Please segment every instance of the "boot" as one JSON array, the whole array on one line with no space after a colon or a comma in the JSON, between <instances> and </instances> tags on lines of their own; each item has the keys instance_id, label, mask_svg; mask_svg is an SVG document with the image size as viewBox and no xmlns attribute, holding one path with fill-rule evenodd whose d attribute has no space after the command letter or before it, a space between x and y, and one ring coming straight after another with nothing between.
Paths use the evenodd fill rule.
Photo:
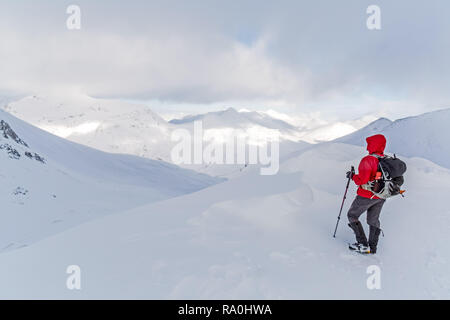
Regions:
<instances>
[{"instance_id":1,"label":"boot","mask_svg":"<svg viewBox=\"0 0 450 320\"><path fill-rule=\"evenodd\" d=\"M381 234L381 229L374 226L370 226L369 239L369 241L370 253L375 254L377 251L377 246L379 238L380 232Z\"/></svg>"},{"instance_id":2,"label":"boot","mask_svg":"<svg viewBox=\"0 0 450 320\"><path fill-rule=\"evenodd\" d=\"M359 221L355 222L349 223L349 227L354 231L357 243L350 245L350 249L359 251L364 252L368 251L368 243L363 227Z\"/></svg>"}]
</instances>

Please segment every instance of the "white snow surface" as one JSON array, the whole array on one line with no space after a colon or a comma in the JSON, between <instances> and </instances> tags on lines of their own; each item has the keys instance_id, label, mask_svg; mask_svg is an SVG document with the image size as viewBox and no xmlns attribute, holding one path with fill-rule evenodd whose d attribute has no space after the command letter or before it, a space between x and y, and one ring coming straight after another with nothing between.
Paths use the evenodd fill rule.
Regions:
<instances>
[{"instance_id":1,"label":"white snow surface","mask_svg":"<svg viewBox=\"0 0 450 320\"><path fill-rule=\"evenodd\" d=\"M315 298L360 299L450 299L450 252L447 248L450 213L445 201L450 190L450 171L424 159L404 157L408 165L405 187L407 191L405 198L398 197L387 200L381 216L385 237L380 237L379 254L366 256L350 252L346 243L353 240L353 234L346 224L345 215L357 189L352 183L336 239L332 235L346 182L345 171L352 165L356 165L365 153L364 148L340 143L323 143L293 153L283 159L279 174L272 176L260 176L258 170L253 169L236 178L187 195L151 204L89 222L25 248L0 254L0 298L43 298L76 299L80 298L227 299L311 299ZM81 290L67 290L66 285L66 267L77 264L81 269ZM368 278L367 267L377 265L381 271L381 290L368 290L366 283Z\"/></svg>"},{"instance_id":2,"label":"white snow surface","mask_svg":"<svg viewBox=\"0 0 450 320\"><path fill-rule=\"evenodd\" d=\"M21 140L14 141L4 130L0 130L0 196L2 209L0 216L0 252L22 247L83 222L109 214L121 212L148 203L192 192L222 181L193 171L183 169L162 161L150 160L129 155L111 154L92 149L60 138L27 124L5 112L0 110L1 127L8 126ZM34 153L43 158L43 162L36 160Z\"/></svg>"},{"instance_id":3,"label":"white snow surface","mask_svg":"<svg viewBox=\"0 0 450 320\"><path fill-rule=\"evenodd\" d=\"M363 146L366 145L365 137L378 133L385 135L387 139L387 151L393 153L400 154L412 157L420 157L428 159L440 165L450 169L450 136L449 132L450 116L450 109L443 109L416 116L400 119L393 122L387 119L382 118L351 134L337 139L336 141Z\"/></svg>"},{"instance_id":4,"label":"white snow surface","mask_svg":"<svg viewBox=\"0 0 450 320\"><path fill-rule=\"evenodd\" d=\"M37 129L3 112L0 116L28 146L0 134L0 146L2 211L0 225L0 299L27 298L88 299L92 298L215 299L450 299L450 251L447 247L450 224L450 210L445 200L450 191L450 181L448 137L449 109L394 121L380 119L359 131L335 141L311 145L289 141L281 156L280 171L274 176L261 176L257 166L249 166L225 182L162 162L127 155L109 154L70 142ZM347 225L345 215L355 195L356 185L351 185L336 239L332 237L346 182L345 173L351 165L356 166L365 154L365 137L377 133L384 133L388 140L387 152L394 152L407 163L408 170L405 176L406 197L388 198L381 215L383 232L376 255L361 255L349 251L346 244L355 238ZM150 111L137 107L138 111L125 114L119 104L110 127L103 124L110 108L92 108L90 116L68 117L50 112L41 120L57 127L62 124L68 139L93 131L95 140L112 137L125 146L136 147L137 141L127 142L130 137L163 141L169 126L188 126L192 119L186 119L180 124L169 124ZM66 285L69 265L78 265L81 269L81 290L69 290ZM372 290L367 287L368 267L376 265L381 271L381 288ZM263 117L261 129L281 124ZM14 160L14 153L8 153L7 144L22 155ZM205 121L214 130L221 129L218 123ZM94 115L99 112L100 126L96 127ZM224 110L233 117L242 117L232 110ZM161 154L167 154L167 145L161 145ZM143 119L140 126L133 128L136 119ZM229 125L245 123L231 119ZM35 153L44 158L44 163L37 160ZM152 157L158 153L149 148ZM120 119L126 119L114 129Z\"/></svg>"}]
</instances>

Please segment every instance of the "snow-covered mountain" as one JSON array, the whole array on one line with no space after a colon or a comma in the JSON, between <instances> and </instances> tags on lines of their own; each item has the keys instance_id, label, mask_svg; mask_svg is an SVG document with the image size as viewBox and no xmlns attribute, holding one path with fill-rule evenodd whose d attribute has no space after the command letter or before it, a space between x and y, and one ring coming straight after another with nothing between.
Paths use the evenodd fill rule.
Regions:
<instances>
[{"instance_id":1,"label":"snow-covered mountain","mask_svg":"<svg viewBox=\"0 0 450 320\"><path fill-rule=\"evenodd\" d=\"M172 161L171 152L176 143L171 140L172 132L177 129L187 129L193 137L194 121L201 121L206 144L221 143L233 132L238 131L248 138L247 147L256 141L272 139L276 130L280 138L280 153L282 157L296 150L301 150L309 145L304 142L315 143L331 140L359 129L372 118L368 116L356 120L335 122L323 121L314 116L291 118L287 115L271 111L261 112L229 109L188 116L167 122L145 105L128 103L114 100L98 99L80 95L70 96L63 95L59 97L51 96L30 96L17 101L8 103L4 108L16 116L63 138L107 152L131 154L152 159L161 159L168 162ZM181 166L214 176L233 178L239 176L248 169L248 164L218 164L205 162L201 164L180 164ZM360 144L364 144L364 137L373 132L378 132L392 123L387 119L380 119L339 141ZM418 155L433 159L426 156L427 152L419 153L406 153L401 150L395 152L410 155Z\"/></svg>"},{"instance_id":2,"label":"snow-covered mountain","mask_svg":"<svg viewBox=\"0 0 450 320\"><path fill-rule=\"evenodd\" d=\"M238 111L233 108L228 108L223 110L188 116L178 119L171 120L170 124L174 125L176 129L185 129L192 133L194 132L194 122L200 122L204 134L204 138L207 144L220 146L222 148L224 141L228 141L230 136L237 135L246 139L246 148L248 151L250 145L258 145L269 142L276 136L279 143L279 151L281 157L296 151L306 148L309 144L300 140L301 133L298 128L282 120L270 116L264 112L246 111L242 110ZM207 163L200 164L192 164L185 167L212 175L230 178L234 178L240 176L251 167L259 167L258 165L240 164L224 164L220 165Z\"/></svg>"},{"instance_id":3,"label":"snow-covered mountain","mask_svg":"<svg viewBox=\"0 0 450 320\"><path fill-rule=\"evenodd\" d=\"M272 130L277 130L282 140L296 141L300 140L300 133L297 127L294 126L283 120L272 117L265 113L253 111L238 111L231 107L221 111L217 111L194 115L187 116L180 119L174 119L168 122L179 126L188 127L195 121L201 121L204 129L213 129L230 128L243 130L247 130L252 128L256 128Z\"/></svg>"},{"instance_id":4,"label":"snow-covered mountain","mask_svg":"<svg viewBox=\"0 0 450 320\"><path fill-rule=\"evenodd\" d=\"M302 142L315 143L331 140L359 129L369 121L370 117L344 122L328 122L313 116L291 116L271 110L261 111L236 110L232 107L223 110L187 116L167 122L147 106L120 101L94 98L82 95L62 95L58 96L31 96L7 103L3 108L23 120L63 138L107 152L131 154L148 158L171 161L170 151L174 145L170 138L174 129L184 128L192 132L194 121L201 121L206 136L219 137L228 135L230 130L239 130L252 140L270 138L276 129L283 144L280 151L285 154L290 152L295 143ZM187 166L193 169L215 175L233 176L235 171L239 171L243 168L228 167L206 164L202 166ZM300 143L299 148L303 147L304 143Z\"/></svg>"},{"instance_id":5,"label":"snow-covered mountain","mask_svg":"<svg viewBox=\"0 0 450 320\"><path fill-rule=\"evenodd\" d=\"M241 130L251 143L253 139L267 139L273 136L274 130L278 130L282 144L280 148L280 154L286 154L294 150L303 148L306 144L298 141L297 132L295 127L281 120L276 119L262 113L252 112L238 112L231 108L223 111L188 117L182 120L167 122L146 106L141 104L132 104L115 100L97 99L85 96L77 95L75 96L30 96L7 104L4 109L18 117L44 130L69 140L107 152L128 154L171 162L171 151L177 142L171 140L172 132L177 129L186 129L194 135L193 120L202 120L204 136L214 139L206 139L205 143L212 144L217 137L222 144L221 138L228 135L230 130ZM181 166L211 175L230 178L237 176L247 169L248 164L225 164L203 163L201 164L180 164Z\"/></svg>"},{"instance_id":6,"label":"snow-covered mountain","mask_svg":"<svg viewBox=\"0 0 450 320\"><path fill-rule=\"evenodd\" d=\"M145 105L128 103L115 100L97 99L81 95L73 96L28 96L17 101L11 102L4 106L4 110L23 120L51 133L74 142L86 145L106 152L131 154L153 159L161 158L168 161L167 144L170 140L170 131L167 122Z\"/></svg>"},{"instance_id":7,"label":"snow-covered mountain","mask_svg":"<svg viewBox=\"0 0 450 320\"><path fill-rule=\"evenodd\" d=\"M148 106L106 99L98 99L80 95L74 96L29 96L5 105L4 109L14 115L42 129L69 140L108 152L125 153L156 159L161 158L170 162L170 153L168 149L172 145L170 137L172 130L179 128L185 128L192 129L193 122L197 120L202 121L203 129L208 130L220 129L251 130L256 131L260 134L272 130L279 130L282 140L299 141L299 133L298 128L282 120L270 116L261 112L239 112L232 108L220 111L188 116L181 119L174 119L168 122L152 111Z\"/></svg>"},{"instance_id":8,"label":"snow-covered mountain","mask_svg":"<svg viewBox=\"0 0 450 320\"><path fill-rule=\"evenodd\" d=\"M336 141L358 145L362 146L366 145L365 138L370 135L377 133L381 133L385 135L387 139L387 151L389 152L411 157L420 157L428 159L439 165L450 168L450 145L448 142L450 138L450 109L443 109L416 116L400 119L393 122L387 119L382 118L351 134L338 139Z\"/></svg>"},{"instance_id":9,"label":"snow-covered mountain","mask_svg":"<svg viewBox=\"0 0 450 320\"><path fill-rule=\"evenodd\" d=\"M86 221L108 214L117 213L131 208L198 190L216 183L220 180L192 171L186 170L164 162L146 159L128 155L109 154L62 139L32 126L3 111L0 112L0 196L2 207L0 218L0 252L28 245L38 240Z\"/></svg>"},{"instance_id":10,"label":"snow-covered mountain","mask_svg":"<svg viewBox=\"0 0 450 320\"><path fill-rule=\"evenodd\" d=\"M310 147L283 160L279 174L272 176L261 176L257 170L249 170L242 176L197 192L100 219L73 229L29 247L0 255L0 298L86 298L279 299L324 298L347 299L408 299L435 298L448 299L450 295L450 252L447 248L450 213L445 201L450 189L450 171L424 159L416 158L407 159L406 198L390 198L385 205L381 217L385 237L381 237L377 256L365 256L347 251L347 242L353 239L352 231L346 226L344 218L339 227L336 240L332 236L346 181L345 173L351 165L355 165L366 152L364 148L340 143L326 143ZM81 290L67 290L63 275L68 266L74 264L81 267ZM381 271L381 290L369 290L367 286L368 266L378 266ZM352 183L344 210L344 216L354 196L356 188Z\"/></svg>"},{"instance_id":11,"label":"snow-covered mountain","mask_svg":"<svg viewBox=\"0 0 450 320\"><path fill-rule=\"evenodd\" d=\"M337 138L351 133L363 127L370 122L373 118L372 116L365 116L359 119L347 121L339 121L331 122L323 120L315 116L292 116L271 110L265 111L256 111L240 110L238 111L233 108L227 108L226 110L186 116L180 119L174 119L168 122L179 126L190 127L194 121L202 121L204 128L209 129L231 128L248 130L253 128L259 134L264 134L264 130L278 130L282 141L317 143L333 140ZM271 134L267 131L267 135Z\"/></svg>"}]
</instances>

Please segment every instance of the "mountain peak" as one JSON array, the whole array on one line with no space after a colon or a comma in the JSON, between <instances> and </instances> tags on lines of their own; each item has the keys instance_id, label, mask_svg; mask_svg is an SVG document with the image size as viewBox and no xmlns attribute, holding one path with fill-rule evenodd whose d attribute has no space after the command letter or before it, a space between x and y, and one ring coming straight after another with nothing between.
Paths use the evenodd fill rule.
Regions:
<instances>
[{"instance_id":1,"label":"mountain peak","mask_svg":"<svg viewBox=\"0 0 450 320\"><path fill-rule=\"evenodd\" d=\"M237 110L232 107L230 107L226 108L226 109L221 112L223 113L236 114L240 113Z\"/></svg>"},{"instance_id":2,"label":"mountain peak","mask_svg":"<svg viewBox=\"0 0 450 320\"><path fill-rule=\"evenodd\" d=\"M387 118L383 117L380 118L368 124L367 127L370 127L375 130L380 129L380 130L385 128L385 127L394 123L393 121Z\"/></svg>"}]
</instances>

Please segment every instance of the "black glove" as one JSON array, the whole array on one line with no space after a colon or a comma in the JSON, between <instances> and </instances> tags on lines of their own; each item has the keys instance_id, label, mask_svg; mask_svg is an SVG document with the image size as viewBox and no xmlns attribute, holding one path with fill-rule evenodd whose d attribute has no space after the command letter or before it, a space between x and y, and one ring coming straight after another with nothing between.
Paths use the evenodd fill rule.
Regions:
<instances>
[{"instance_id":1,"label":"black glove","mask_svg":"<svg viewBox=\"0 0 450 320\"><path fill-rule=\"evenodd\" d=\"M350 171L349 170L346 174L346 178L348 179L352 179L354 175L354 172Z\"/></svg>"}]
</instances>

